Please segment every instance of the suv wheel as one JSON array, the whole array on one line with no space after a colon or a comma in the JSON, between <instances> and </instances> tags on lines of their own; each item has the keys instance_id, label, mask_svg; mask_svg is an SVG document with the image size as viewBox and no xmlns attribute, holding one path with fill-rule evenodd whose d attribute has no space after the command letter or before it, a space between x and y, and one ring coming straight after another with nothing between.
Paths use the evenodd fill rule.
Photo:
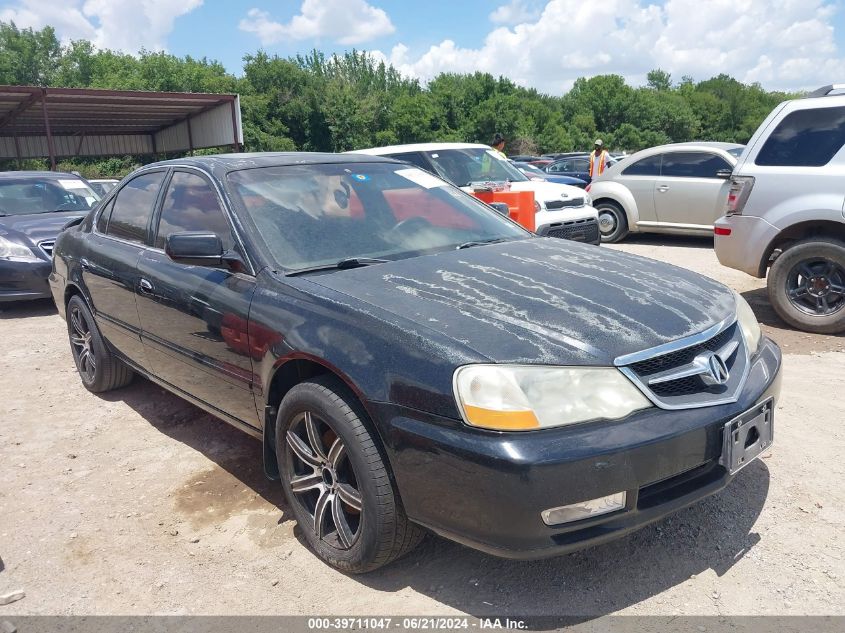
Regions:
<instances>
[{"instance_id":1,"label":"suv wheel","mask_svg":"<svg viewBox=\"0 0 845 633\"><path fill-rule=\"evenodd\" d=\"M607 243L613 243L618 241L625 237L628 233L627 217L623 209L617 203L610 201L601 201L595 207L598 213L598 219L601 241Z\"/></svg>"},{"instance_id":2,"label":"suv wheel","mask_svg":"<svg viewBox=\"0 0 845 633\"><path fill-rule=\"evenodd\" d=\"M342 571L360 573L371 571L388 563L408 552L418 544L424 534L421 528L409 522L391 482L385 463L372 437L362 421L363 413L345 386L335 378L317 378L297 385L285 395L278 412L276 427L276 451L282 483L294 515L309 545L323 561Z\"/></svg>"},{"instance_id":3,"label":"suv wheel","mask_svg":"<svg viewBox=\"0 0 845 633\"><path fill-rule=\"evenodd\" d=\"M78 295L74 295L69 301L66 309L68 333L73 357L83 384L88 390L95 393L108 391L128 385L133 379L133 371L113 354L103 339L97 327L92 314L85 301Z\"/></svg>"},{"instance_id":4,"label":"suv wheel","mask_svg":"<svg viewBox=\"0 0 845 633\"><path fill-rule=\"evenodd\" d=\"M783 252L774 262L769 273L767 283L770 300L775 310L784 321L801 330L817 333L832 334L845 331L845 243L833 240L804 240L797 243Z\"/></svg>"}]
</instances>

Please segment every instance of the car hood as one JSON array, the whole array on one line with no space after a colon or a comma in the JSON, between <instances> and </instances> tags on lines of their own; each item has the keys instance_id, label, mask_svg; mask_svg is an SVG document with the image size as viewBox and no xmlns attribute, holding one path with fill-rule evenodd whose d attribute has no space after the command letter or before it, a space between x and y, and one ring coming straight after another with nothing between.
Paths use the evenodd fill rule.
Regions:
<instances>
[{"instance_id":1,"label":"car hood","mask_svg":"<svg viewBox=\"0 0 845 633\"><path fill-rule=\"evenodd\" d=\"M70 211L41 213L22 215L12 215L0 217L0 235L18 234L24 236L30 243L35 244L44 240L55 239L64 226L72 220L85 217L88 212Z\"/></svg>"},{"instance_id":2,"label":"car hood","mask_svg":"<svg viewBox=\"0 0 845 633\"><path fill-rule=\"evenodd\" d=\"M482 246L308 277L309 281L364 302L394 316L400 327L402 318L429 329L433 335L449 338L453 346L464 346L494 362L608 365L617 357L695 334L735 314L735 299L730 289L698 274L660 262L612 250L557 239L535 238Z\"/></svg>"}]
</instances>

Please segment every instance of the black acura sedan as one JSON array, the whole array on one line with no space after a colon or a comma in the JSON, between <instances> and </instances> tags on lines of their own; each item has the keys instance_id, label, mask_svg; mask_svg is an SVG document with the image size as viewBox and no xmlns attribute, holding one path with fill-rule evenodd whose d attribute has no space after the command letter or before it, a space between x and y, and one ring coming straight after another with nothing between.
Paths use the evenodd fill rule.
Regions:
<instances>
[{"instance_id":1,"label":"black acura sedan","mask_svg":"<svg viewBox=\"0 0 845 633\"><path fill-rule=\"evenodd\" d=\"M489 553L516 558L546 557L613 539L717 491L772 443L774 402L780 387L781 352L761 331L746 301L726 287L689 271L631 255L533 235L464 192L415 167L370 155L294 154L237 154L162 162L142 168L123 181L92 214L57 238L50 281L57 308L67 321L71 350L84 385L94 393L119 388L139 373L263 441L265 472L279 481L311 547L326 562L344 571L365 573L412 549L426 529Z\"/></svg>"},{"instance_id":2,"label":"black acura sedan","mask_svg":"<svg viewBox=\"0 0 845 633\"><path fill-rule=\"evenodd\" d=\"M51 254L55 238L66 224L87 214L99 199L84 180L73 174L56 172L15 171L0 173L0 303L51 297L47 278L51 270Z\"/></svg>"}]
</instances>

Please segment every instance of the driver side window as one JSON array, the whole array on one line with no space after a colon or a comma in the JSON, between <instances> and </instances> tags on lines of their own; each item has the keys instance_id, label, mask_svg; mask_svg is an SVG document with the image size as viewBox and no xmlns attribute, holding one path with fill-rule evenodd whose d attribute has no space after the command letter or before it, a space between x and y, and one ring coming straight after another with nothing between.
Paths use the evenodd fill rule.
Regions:
<instances>
[{"instance_id":1,"label":"driver side window","mask_svg":"<svg viewBox=\"0 0 845 633\"><path fill-rule=\"evenodd\" d=\"M234 240L230 223L221 206L215 190L204 178L196 174L177 171L172 175L162 206L154 247L163 249L167 237L174 233L192 231L215 233L219 236L225 250L231 250L234 246Z\"/></svg>"}]
</instances>

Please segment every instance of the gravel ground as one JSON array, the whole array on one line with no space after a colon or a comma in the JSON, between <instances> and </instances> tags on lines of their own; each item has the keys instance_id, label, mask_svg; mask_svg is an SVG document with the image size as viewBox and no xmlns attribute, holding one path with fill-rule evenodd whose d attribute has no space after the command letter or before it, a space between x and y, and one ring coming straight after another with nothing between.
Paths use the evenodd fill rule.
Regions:
<instances>
[{"instance_id":1,"label":"gravel ground","mask_svg":"<svg viewBox=\"0 0 845 633\"><path fill-rule=\"evenodd\" d=\"M0 597L22 589L25 597L0 608L0 616L27 614L444 614L599 615L615 613L646 615L845 614L843 418L845 402L840 396L845 374L845 338L796 333L779 322L768 306L763 282L719 266L708 240L639 238L611 247L676 263L724 282L746 295L769 334L785 351L783 398L777 409L774 448L743 471L725 491L621 540L556 559L517 563L490 557L431 536L410 556L364 577L349 577L324 566L307 550L278 487L262 478L260 443L140 378L129 387L100 397L86 392L75 374L63 322L48 301L1 308L0 327Z\"/></svg>"}]
</instances>

